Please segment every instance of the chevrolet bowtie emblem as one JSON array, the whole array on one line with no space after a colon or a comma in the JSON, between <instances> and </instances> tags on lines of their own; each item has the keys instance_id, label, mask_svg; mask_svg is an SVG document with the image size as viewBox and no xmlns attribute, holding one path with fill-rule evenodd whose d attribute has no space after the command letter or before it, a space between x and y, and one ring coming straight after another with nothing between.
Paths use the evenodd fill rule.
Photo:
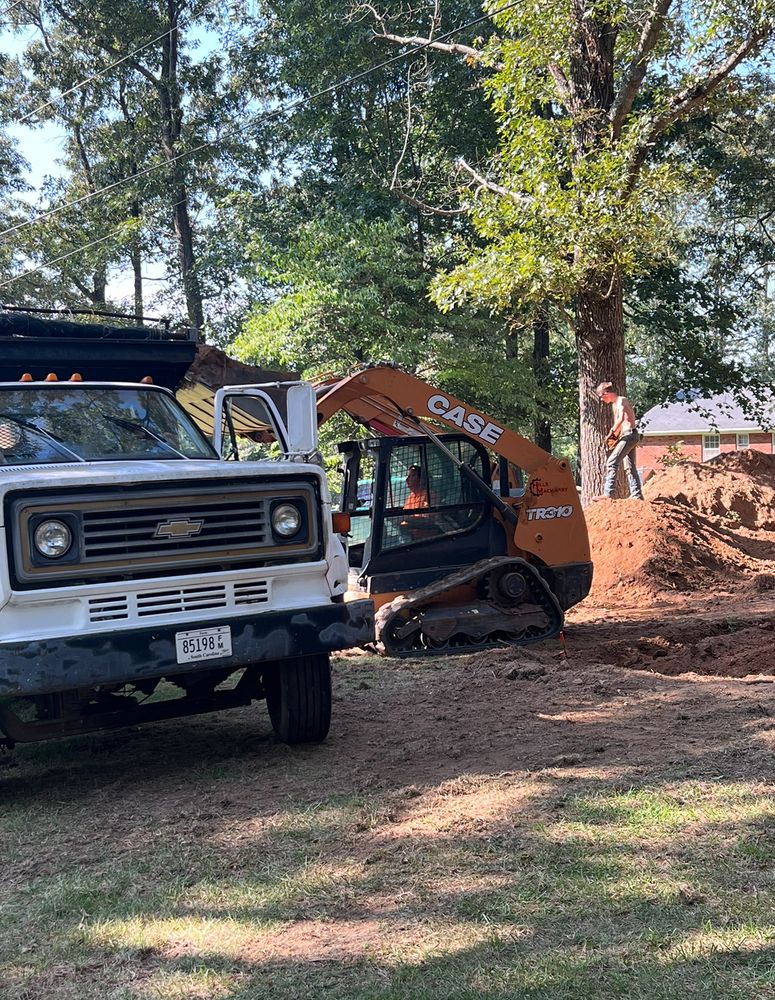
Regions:
<instances>
[{"instance_id":1,"label":"chevrolet bowtie emblem","mask_svg":"<svg viewBox=\"0 0 775 1000\"><path fill-rule=\"evenodd\" d=\"M200 533L204 525L204 520L171 519L159 523L156 528L155 537L171 539L179 539L191 537Z\"/></svg>"}]
</instances>

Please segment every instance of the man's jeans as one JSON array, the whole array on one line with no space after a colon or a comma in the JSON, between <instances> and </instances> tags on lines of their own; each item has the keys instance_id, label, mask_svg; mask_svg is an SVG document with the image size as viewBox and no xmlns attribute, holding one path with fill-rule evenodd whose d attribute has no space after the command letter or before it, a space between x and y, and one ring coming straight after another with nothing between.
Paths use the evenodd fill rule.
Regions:
<instances>
[{"instance_id":1,"label":"man's jeans","mask_svg":"<svg viewBox=\"0 0 775 1000\"><path fill-rule=\"evenodd\" d=\"M608 456L606 467L606 477L604 489L604 495L611 498L615 497L616 481L619 465L623 460L630 492L630 498L643 499L640 480L635 461L635 449L640 437L639 432L634 429L623 435Z\"/></svg>"}]
</instances>

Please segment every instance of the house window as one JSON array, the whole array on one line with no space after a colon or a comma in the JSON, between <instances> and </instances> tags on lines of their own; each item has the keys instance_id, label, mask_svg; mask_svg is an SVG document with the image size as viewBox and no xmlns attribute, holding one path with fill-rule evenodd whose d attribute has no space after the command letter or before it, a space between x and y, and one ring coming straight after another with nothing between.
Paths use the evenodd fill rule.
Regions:
<instances>
[{"instance_id":1,"label":"house window","mask_svg":"<svg viewBox=\"0 0 775 1000\"><path fill-rule=\"evenodd\" d=\"M736 446L737 450L748 449L750 445L748 433L738 433L736 436Z\"/></svg>"},{"instance_id":2,"label":"house window","mask_svg":"<svg viewBox=\"0 0 775 1000\"><path fill-rule=\"evenodd\" d=\"M720 433L703 434L702 460L705 461L720 454Z\"/></svg>"}]
</instances>

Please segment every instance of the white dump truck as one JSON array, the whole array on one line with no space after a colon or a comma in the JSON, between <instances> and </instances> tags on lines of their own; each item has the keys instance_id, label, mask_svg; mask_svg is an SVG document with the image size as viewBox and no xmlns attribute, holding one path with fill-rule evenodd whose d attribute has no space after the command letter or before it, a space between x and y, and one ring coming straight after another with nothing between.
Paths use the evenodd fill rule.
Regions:
<instances>
[{"instance_id":1,"label":"white dump truck","mask_svg":"<svg viewBox=\"0 0 775 1000\"><path fill-rule=\"evenodd\" d=\"M331 710L329 653L373 639L373 604L367 600L344 601L348 571L345 551L332 525L331 497L323 470L316 460L315 390L301 381L283 386L284 413L261 386L219 391L215 403L216 449L163 383L174 384L193 356L193 340L165 332L48 322L3 314L0 321L0 740L8 745L243 705L265 698L276 735L290 743L322 740L328 732ZM256 462L223 461L221 438L245 418L272 427L276 457Z\"/></svg>"}]
</instances>

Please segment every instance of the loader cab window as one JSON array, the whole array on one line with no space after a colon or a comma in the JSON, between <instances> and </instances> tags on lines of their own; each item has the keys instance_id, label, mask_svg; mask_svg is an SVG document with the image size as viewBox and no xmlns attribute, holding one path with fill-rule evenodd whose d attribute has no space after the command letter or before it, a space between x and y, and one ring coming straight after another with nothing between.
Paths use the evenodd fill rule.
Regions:
<instances>
[{"instance_id":1,"label":"loader cab window","mask_svg":"<svg viewBox=\"0 0 775 1000\"><path fill-rule=\"evenodd\" d=\"M523 497L526 491L525 486L525 475L522 469L507 461L503 456L494 458L491 467L492 489L498 495L504 497Z\"/></svg>"},{"instance_id":2,"label":"loader cab window","mask_svg":"<svg viewBox=\"0 0 775 1000\"><path fill-rule=\"evenodd\" d=\"M394 445L390 453L387 474L384 479L384 510L380 551L393 550L412 545L417 545L474 528L482 519L487 505L486 501L460 469L431 442ZM444 441L455 457L466 464L486 483L490 483L489 463L486 452L467 439L458 438Z\"/></svg>"}]
</instances>

